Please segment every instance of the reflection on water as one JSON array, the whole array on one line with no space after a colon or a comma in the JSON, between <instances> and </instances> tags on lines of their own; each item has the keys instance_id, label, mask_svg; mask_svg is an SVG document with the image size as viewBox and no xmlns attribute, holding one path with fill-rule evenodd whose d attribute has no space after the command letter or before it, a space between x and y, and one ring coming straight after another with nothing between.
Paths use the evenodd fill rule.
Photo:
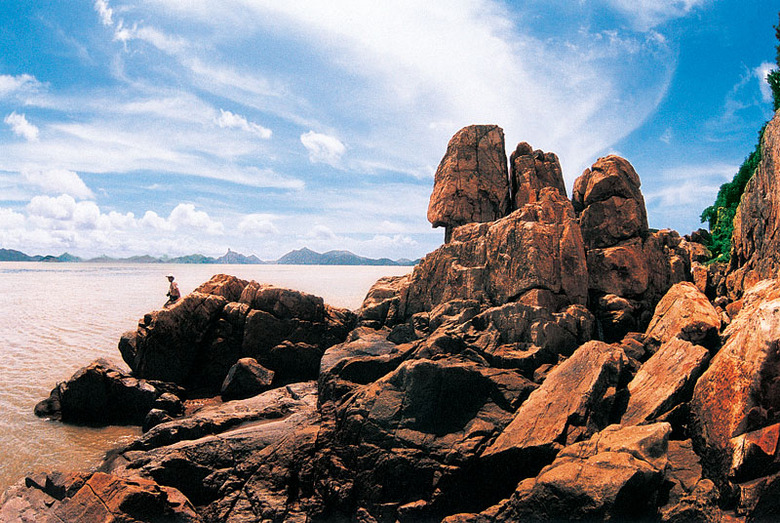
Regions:
<instances>
[{"instance_id":1,"label":"reflection on water","mask_svg":"<svg viewBox=\"0 0 780 523\"><path fill-rule=\"evenodd\" d=\"M381 276L409 273L410 267L231 265L139 265L60 264L0 262L0 288L3 292L0 308L0 427L0 492L25 475L40 470L84 469L97 464L106 450L139 434L139 429L131 427L110 427L101 429L71 426L36 418L33 414L34 405L47 396L56 383L69 377L79 368L102 356L123 363L116 347L122 332L133 329L143 314L165 304L168 283L164 276L173 272L184 295L217 273L233 274L239 277L301 290L323 297L328 304L355 309L359 306L368 289Z\"/></svg>"}]
</instances>

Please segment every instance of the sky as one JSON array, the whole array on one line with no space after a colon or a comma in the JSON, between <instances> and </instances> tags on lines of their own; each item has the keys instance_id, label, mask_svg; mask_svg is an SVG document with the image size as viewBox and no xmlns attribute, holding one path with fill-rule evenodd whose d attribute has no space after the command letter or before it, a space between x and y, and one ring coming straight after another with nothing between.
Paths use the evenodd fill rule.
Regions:
<instances>
[{"instance_id":1,"label":"sky","mask_svg":"<svg viewBox=\"0 0 780 523\"><path fill-rule=\"evenodd\" d=\"M505 130L508 154L520 140L559 156L569 193L575 179L601 156L617 153L630 161L641 178L651 228L674 228L684 235L700 227L699 215L755 146L759 129L772 115L771 94L763 78L774 65L778 0L395 0L345 0L280 2L273 0L0 0L0 247L38 254L175 256L194 253L218 256L230 249L271 261L294 248L345 249L368 257L418 258L440 246L444 230L432 229L425 215L435 172L451 136L467 124L497 124Z\"/></svg>"}]
</instances>

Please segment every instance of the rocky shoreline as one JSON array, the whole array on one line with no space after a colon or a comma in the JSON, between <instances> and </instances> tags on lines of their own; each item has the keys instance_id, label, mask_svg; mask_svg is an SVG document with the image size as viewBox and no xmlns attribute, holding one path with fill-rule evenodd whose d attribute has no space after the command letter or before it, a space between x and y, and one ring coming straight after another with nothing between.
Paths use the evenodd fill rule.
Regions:
<instances>
[{"instance_id":1,"label":"rocky shoreline","mask_svg":"<svg viewBox=\"0 0 780 523\"><path fill-rule=\"evenodd\" d=\"M380 278L357 312L335 308L308 294L218 274L170 308L148 313L118 344L130 374L102 359L79 371L36 407L37 414L72 423L141 424L145 433L129 445L113 450L93 471L40 473L23 479L0 497L0 521L445 521L452 523L567 520L762 521L780 514L780 280L776 280L780 223L780 116L775 116L765 132L761 163L737 210L731 264L709 264L705 230L683 237L671 230L650 230L638 175L628 161L615 155L601 158L577 180L569 200L557 157L520 143L507 161L503 132L498 126L468 126L454 136L437 171L428 216L433 225L445 227L445 244L422 260L408 276Z\"/></svg>"}]
</instances>

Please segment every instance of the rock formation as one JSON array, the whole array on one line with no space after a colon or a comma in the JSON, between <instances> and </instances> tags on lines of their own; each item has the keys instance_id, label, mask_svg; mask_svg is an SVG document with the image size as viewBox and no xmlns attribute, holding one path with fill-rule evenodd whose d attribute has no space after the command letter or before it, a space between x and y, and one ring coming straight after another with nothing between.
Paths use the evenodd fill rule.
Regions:
<instances>
[{"instance_id":1,"label":"rock formation","mask_svg":"<svg viewBox=\"0 0 780 523\"><path fill-rule=\"evenodd\" d=\"M751 252L743 244L737 267L702 265L707 252L696 240L701 233L683 239L675 232L649 230L639 179L631 164L616 155L600 159L576 181L572 201L566 199L557 157L520 144L512 156L511 194L500 128L493 126L469 126L453 138L435 180L431 222L448 227L447 242L417 265L411 274L378 280L356 313L327 306L322 298L219 274L167 310L146 314L137 329L123 336L119 350L132 369L132 375L98 362L57 387L38 410L64 419L144 423L145 434L108 454L95 472L31 474L0 498L0 521L94 519L119 521L445 521L449 523L548 521L565 519L683 522L772 520L780 510L780 280L763 280L750 288L742 287L763 275L762 249L770 249L775 233L772 219L759 226L750 201L741 213L744 232L763 229ZM773 160L763 162L761 174L775 191ZM771 192L762 209L780 209L780 190ZM207 399L198 411L188 395L223 396ZM735 302L724 296L727 282L738 284Z\"/></svg>"},{"instance_id":2,"label":"rock formation","mask_svg":"<svg viewBox=\"0 0 780 523\"><path fill-rule=\"evenodd\" d=\"M513 209L519 209L528 203L532 203L538 200L540 190L545 187L554 187L562 196L566 197L566 190L561 167L557 156L553 153L545 153L540 150L534 150L527 142L521 142L510 156L510 174Z\"/></svg>"},{"instance_id":3,"label":"rock formation","mask_svg":"<svg viewBox=\"0 0 780 523\"><path fill-rule=\"evenodd\" d=\"M759 280L776 277L780 266L780 179L780 113L776 113L765 129L761 143L761 160L754 174L746 186L733 221L734 225L730 266L731 273L728 278L729 293L733 299L737 299L748 289Z\"/></svg>"},{"instance_id":4,"label":"rock formation","mask_svg":"<svg viewBox=\"0 0 780 523\"><path fill-rule=\"evenodd\" d=\"M462 129L453 136L435 174L434 187L428 210L428 219L434 227L445 226L445 242L449 241L452 228L468 223L477 222L489 222L505 216L510 211L510 192L503 129L494 125L472 125Z\"/></svg>"}]
</instances>

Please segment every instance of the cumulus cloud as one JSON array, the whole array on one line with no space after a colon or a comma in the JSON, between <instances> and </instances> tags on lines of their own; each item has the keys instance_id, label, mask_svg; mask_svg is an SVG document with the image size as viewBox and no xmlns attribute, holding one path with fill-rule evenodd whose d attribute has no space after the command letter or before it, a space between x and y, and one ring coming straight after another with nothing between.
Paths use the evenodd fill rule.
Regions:
<instances>
[{"instance_id":1,"label":"cumulus cloud","mask_svg":"<svg viewBox=\"0 0 780 523\"><path fill-rule=\"evenodd\" d=\"M25 216L22 214L6 208L0 208L0 229L10 230L22 228L25 223Z\"/></svg>"},{"instance_id":2,"label":"cumulus cloud","mask_svg":"<svg viewBox=\"0 0 780 523\"><path fill-rule=\"evenodd\" d=\"M300 136L300 140L309 153L309 158L312 163L325 163L335 167L337 166L346 150L345 145L338 139L329 135L309 131Z\"/></svg>"},{"instance_id":3,"label":"cumulus cloud","mask_svg":"<svg viewBox=\"0 0 780 523\"><path fill-rule=\"evenodd\" d=\"M239 129L244 131L251 132L264 139L269 139L273 135L271 130L260 125L249 121L243 116L227 111L220 109L220 116L216 119L217 125L221 128L226 128Z\"/></svg>"},{"instance_id":4,"label":"cumulus cloud","mask_svg":"<svg viewBox=\"0 0 780 523\"><path fill-rule=\"evenodd\" d=\"M27 121L25 114L18 114L14 111L5 117L4 121L16 135L22 137L31 142L38 141L39 133L39 129L34 125Z\"/></svg>"},{"instance_id":5,"label":"cumulus cloud","mask_svg":"<svg viewBox=\"0 0 780 523\"><path fill-rule=\"evenodd\" d=\"M94 199L94 194L86 185L76 172L63 169L53 169L42 171L27 171L23 172L25 179L30 183L50 194L67 194L79 199Z\"/></svg>"},{"instance_id":6,"label":"cumulus cloud","mask_svg":"<svg viewBox=\"0 0 780 523\"><path fill-rule=\"evenodd\" d=\"M95 9L99 16L101 23L105 26L113 26L113 10L110 8L107 0L96 0L94 6Z\"/></svg>"},{"instance_id":7,"label":"cumulus cloud","mask_svg":"<svg viewBox=\"0 0 780 523\"><path fill-rule=\"evenodd\" d=\"M196 210L194 204L182 203L176 206L171 213L168 220L175 230L182 228L193 229L198 230L213 235L218 235L224 233L224 226L221 222L213 220L206 212Z\"/></svg>"},{"instance_id":8,"label":"cumulus cloud","mask_svg":"<svg viewBox=\"0 0 780 523\"><path fill-rule=\"evenodd\" d=\"M273 218L271 215L263 214L249 214L242 218L238 225L238 230L246 236L267 236L280 233L273 222Z\"/></svg>"}]
</instances>

